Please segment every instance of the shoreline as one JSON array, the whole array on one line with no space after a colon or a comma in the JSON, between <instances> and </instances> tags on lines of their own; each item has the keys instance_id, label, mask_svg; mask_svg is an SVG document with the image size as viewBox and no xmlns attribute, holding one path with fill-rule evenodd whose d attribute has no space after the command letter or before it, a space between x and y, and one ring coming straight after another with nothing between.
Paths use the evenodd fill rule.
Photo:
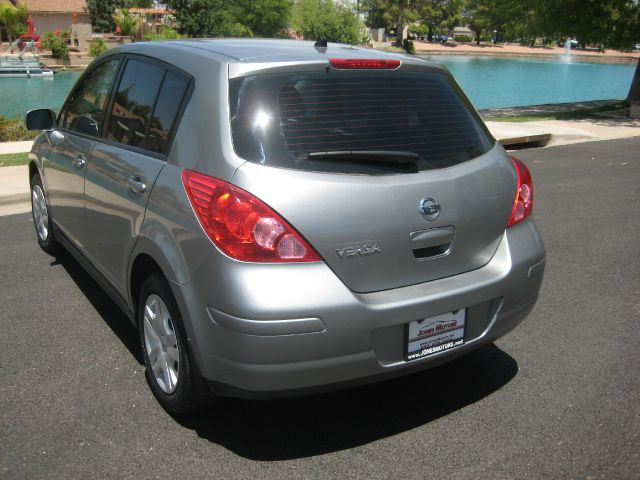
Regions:
<instances>
[{"instance_id":1,"label":"shoreline","mask_svg":"<svg viewBox=\"0 0 640 480\"><path fill-rule=\"evenodd\" d=\"M520 58L556 61L567 59L571 62L590 63L612 63L631 64L640 60L640 52L623 52L607 49L603 53L591 50L572 50L569 54L564 48L556 47L529 47L512 44L484 44L478 45L466 43L462 44L448 44L431 43L423 41L414 41L415 55L422 56L428 55L475 56L484 56L498 58ZM403 50L393 46L391 42L375 42L374 48L384 50L399 52Z\"/></svg>"}]
</instances>

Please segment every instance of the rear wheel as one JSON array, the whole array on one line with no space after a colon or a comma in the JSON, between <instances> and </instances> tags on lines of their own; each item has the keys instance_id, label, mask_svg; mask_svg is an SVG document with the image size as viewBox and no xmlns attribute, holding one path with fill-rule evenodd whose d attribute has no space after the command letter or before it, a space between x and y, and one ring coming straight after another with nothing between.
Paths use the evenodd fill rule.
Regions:
<instances>
[{"instance_id":1,"label":"rear wheel","mask_svg":"<svg viewBox=\"0 0 640 480\"><path fill-rule=\"evenodd\" d=\"M32 213L34 224L36 230L38 243L43 250L49 253L54 253L58 247L58 243L55 241L51 218L40 176L37 174L31 178L31 195Z\"/></svg>"},{"instance_id":2,"label":"rear wheel","mask_svg":"<svg viewBox=\"0 0 640 480\"><path fill-rule=\"evenodd\" d=\"M160 403L166 410L175 413L188 413L203 409L212 401L211 395L202 388L203 381L199 376L190 357L184 329L178 307L167 281L159 274L152 274L145 281L142 287L138 308L138 319L140 336L147 376L153 392Z\"/></svg>"}]
</instances>

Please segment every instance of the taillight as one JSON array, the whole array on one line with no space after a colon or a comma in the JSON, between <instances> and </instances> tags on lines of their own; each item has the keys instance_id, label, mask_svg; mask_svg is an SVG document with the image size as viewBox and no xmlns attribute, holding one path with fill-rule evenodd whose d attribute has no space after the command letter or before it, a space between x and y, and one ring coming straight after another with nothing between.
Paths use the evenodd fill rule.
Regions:
<instances>
[{"instance_id":1,"label":"taillight","mask_svg":"<svg viewBox=\"0 0 640 480\"><path fill-rule=\"evenodd\" d=\"M337 58L328 60L332 66L339 69L397 69L401 64L400 60L390 59L341 59Z\"/></svg>"},{"instance_id":2,"label":"taillight","mask_svg":"<svg viewBox=\"0 0 640 480\"><path fill-rule=\"evenodd\" d=\"M221 180L185 169L182 174L183 184L194 211L204 230L214 244L224 253L234 259L251 262L312 262L321 260L319 256L303 237L298 233L280 216L262 201L245 191Z\"/></svg>"},{"instance_id":3,"label":"taillight","mask_svg":"<svg viewBox=\"0 0 640 480\"><path fill-rule=\"evenodd\" d=\"M517 189L511 215L507 227L510 227L520 222L526 218L532 213L533 207L533 184L531 175L526 165L521 161L514 157L510 157L513 163L516 171L517 179Z\"/></svg>"}]
</instances>

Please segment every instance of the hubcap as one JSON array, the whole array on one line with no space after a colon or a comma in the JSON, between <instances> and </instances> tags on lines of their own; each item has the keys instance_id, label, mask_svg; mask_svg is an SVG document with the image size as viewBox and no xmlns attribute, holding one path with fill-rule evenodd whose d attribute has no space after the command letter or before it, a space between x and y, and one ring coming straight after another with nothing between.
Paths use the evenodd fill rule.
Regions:
<instances>
[{"instance_id":1,"label":"hubcap","mask_svg":"<svg viewBox=\"0 0 640 480\"><path fill-rule=\"evenodd\" d=\"M167 307L163 300L157 294L152 294L146 299L144 314L144 343L154 379L163 392L170 394L176 390L179 375L179 350L174 325Z\"/></svg>"},{"instance_id":2,"label":"hubcap","mask_svg":"<svg viewBox=\"0 0 640 480\"><path fill-rule=\"evenodd\" d=\"M44 242L48 240L48 211L43 191L39 185L35 185L32 192L32 209L36 228L39 239Z\"/></svg>"}]
</instances>

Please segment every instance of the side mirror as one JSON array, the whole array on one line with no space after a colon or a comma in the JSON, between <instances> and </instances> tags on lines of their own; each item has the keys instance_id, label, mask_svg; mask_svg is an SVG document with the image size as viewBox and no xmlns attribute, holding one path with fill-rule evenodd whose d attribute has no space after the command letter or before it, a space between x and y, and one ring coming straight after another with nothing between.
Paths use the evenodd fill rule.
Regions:
<instances>
[{"instance_id":1,"label":"side mirror","mask_svg":"<svg viewBox=\"0 0 640 480\"><path fill-rule=\"evenodd\" d=\"M28 112L26 116L26 126L28 130L37 131L51 131L55 129L56 123L56 117L54 112L49 109L36 109Z\"/></svg>"}]
</instances>

